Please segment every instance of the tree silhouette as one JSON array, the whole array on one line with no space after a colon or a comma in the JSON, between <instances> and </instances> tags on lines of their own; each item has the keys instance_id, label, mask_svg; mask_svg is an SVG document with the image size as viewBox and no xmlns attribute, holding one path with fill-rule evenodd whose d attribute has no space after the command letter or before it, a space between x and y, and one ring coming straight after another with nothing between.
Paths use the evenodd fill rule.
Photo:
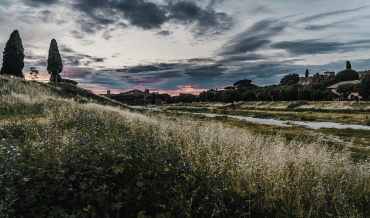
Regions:
<instances>
[{"instance_id":1,"label":"tree silhouette","mask_svg":"<svg viewBox=\"0 0 370 218\"><path fill-rule=\"evenodd\" d=\"M240 91L249 90L253 90L257 88L258 88L258 86L250 83L253 81L246 79L242 80L240 80L234 83L233 86Z\"/></svg>"},{"instance_id":2,"label":"tree silhouette","mask_svg":"<svg viewBox=\"0 0 370 218\"><path fill-rule=\"evenodd\" d=\"M308 68L307 70L306 68L305 77L307 78L309 74Z\"/></svg>"},{"instance_id":3,"label":"tree silhouette","mask_svg":"<svg viewBox=\"0 0 370 218\"><path fill-rule=\"evenodd\" d=\"M346 61L346 69L348 70L349 69L350 70L351 69L351 65L349 61Z\"/></svg>"},{"instance_id":4,"label":"tree silhouette","mask_svg":"<svg viewBox=\"0 0 370 218\"><path fill-rule=\"evenodd\" d=\"M47 63L48 63L47 70L50 75L51 73L50 81L53 82L61 82L61 78L59 74L60 73L62 72L63 68L62 61L58 48L57 43L55 39L52 39L51 42L49 49L49 53Z\"/></svg>"},{"instance_id":5,"label":"tree silhouette","mask_svg":"<svg viewBox=\"0 0 370 218\"><path fill-rule=\"evenodd\" d=\"M23 51L24 51L21 38L20 38L18 30L14 30L6 44L6 46L3 53L3 62L1 72L1 74L4 74L13 75L24 79L24 74L23 76L22 70L24 66L24 58L25 56Z\"/></svg>"}]
</instances>

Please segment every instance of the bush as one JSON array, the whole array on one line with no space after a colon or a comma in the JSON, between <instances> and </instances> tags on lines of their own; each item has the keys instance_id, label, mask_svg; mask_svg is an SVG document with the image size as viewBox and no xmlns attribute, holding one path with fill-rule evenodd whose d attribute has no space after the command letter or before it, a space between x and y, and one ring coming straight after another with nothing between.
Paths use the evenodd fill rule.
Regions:
<instances>
[{"instance_id":1,"label":"bush","mask_svg":"<svg viewBox=\"0 0 370 218\"><path fill-rule=\"evenodd\" d=\"M298 107L302 105L308 104L309 103L305 100L299 100L299 101L292 103L287 106L287 108L294 108Z\"/></svg>"}]
</instances>

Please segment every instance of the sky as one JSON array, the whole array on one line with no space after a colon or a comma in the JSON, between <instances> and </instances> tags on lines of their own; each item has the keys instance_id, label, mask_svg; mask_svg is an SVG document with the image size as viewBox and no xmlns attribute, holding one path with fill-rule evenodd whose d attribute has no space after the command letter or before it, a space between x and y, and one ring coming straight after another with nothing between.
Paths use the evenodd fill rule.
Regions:
<instances>
[{"instance_id":1,"label":"sky","mask_svg":"<svg viewBox=\"0 0 370 218\"><path fill-rule=\"evenodd\" d=\"M346 61L349 60L354 70L359 71L370 69L368 53L370 46L370 3L366 0L235 0L201 0L193 1L163 0L0 0L0 51L4 51L5 45L14 29L19 31L25 54L23 73L27 80L31 80L29 67L35 67L39 72L38 81L48 82L50 75L46 70L49 47L52 39L57 41L63 64L62 78L69 78L78 82L79 87L91 90L96 94L106 94L108 89L113 95L134 89L148 89L152 92L167 93L173 96L182 93L198 94L209 89L222 89L242 79L251 79L252 83L261 86L278 84L284 75L296 73L303 78L307 68L310 76L327 71L338 72L346 68Z\"/></svg>"}]
</instances>

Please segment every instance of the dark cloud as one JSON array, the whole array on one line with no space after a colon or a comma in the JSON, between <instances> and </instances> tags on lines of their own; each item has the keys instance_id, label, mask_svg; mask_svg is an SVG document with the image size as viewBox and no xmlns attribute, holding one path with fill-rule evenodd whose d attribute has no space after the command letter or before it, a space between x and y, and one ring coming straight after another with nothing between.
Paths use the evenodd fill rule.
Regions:
<instances>
[{"instance_id":1,"label":"dark cloud","mask_svg":"<svg viewBox=\"0 0 370 218\"><path fill-rule=\"evenodd\" d=\"M281 33L287 25L286 21L282 23L277 23L277 21L267 19L258 22L254 24L249 28L245 31L237 35L237 36L230 40L223 46L219 55L231 55L244 54L244 53L256 51L263 47L267 45L271 42L269 39L270 37L275 36Z\"/></svg>"},{"instance_id":2,"label":"dark cloud","mask_svg":"<svg viewBox=\"0 0 370 218\"><path fill-rule=\"evenodd\" d=\"M194 58L192 59L187 59L188 62L206 62L215 61L213 59L209 58Z\"/></svg>"},{"instance_id":3,"label":"dark cloud","mask_svg":"<svg viewBox=\"0 0 370 218\"><path fill-rule=\"evenodd\" d=\"M145 30L158 29L165 23L169 21L178 22L184 24L197 24L191 30L195 37L212 36L219 35L226 31L230 30L234 24L233 19L225 13L217 13L212 10L214 6L223 2L219 0L212 0L207 7L207 10L203 10L194 2L189 2L185 1L174 3L169 1L167 5L158 5L154 3L141 0L129 0L115 1L97 0L93 1L89 0L79 0L78 3L74 4L72 8L84 13L85 17L81 17L75 21L79 24L81 30L87 33L93 34L97 31L106 29L108 25L113 24L124 28L128 26L120 21L120 17L129 21L131 25L138 27ZM157 33L157 35L169 35L171 32L163 30ZM109 34L102 35L107 39L110 38ZM76 37L80 37L77 33Z\"/></svg>"},{"instance_id":4,"label":"dark cloud","mask_svg":"<svg viewBox=\"0 0 370 218\"><path fill-rule=\"evenodd\" d=\"M297 23L301 23L308 22L314 20L320 20L329 16L338 15L340 14L353 12L358 11L366 8L370 6L362 6L364 7L360 7L352 9L336 11L324 13L319 14L312 16L308 16L300 19L295 22Z\"/></svg>"},{"instance_id":5,"label":"dark cloud","mask_svg":"<svg viewBox=\"0 0 370 218\"><path fill-rule=\"evenodd\" d=\"M201 8L197 6L195 2L186 2L182 1L184 2L178 2L177 4L169 6L169 9L172 14L168 17L171 19L175 19L180 21L185 22L193 21L199 19L202 14L202 10Z\"/></svg>"},{"instance_id":6,"label":"dark cloud","mask_svg":"<svg viewBox=\"0 0 370 218\"><path fill-rule=\"evenodd\" d=\"M114 8L122 12L124 18L129 20L131 24L142 28L143 29L147 29L160 28L161 25L168 20L165 14L166 12L153 3L149 2L139 1L131 1L127 0L125 1L117 2Z\"/></svg>"},{"instance_id":7,"label":"dark cloud","mask_svg":"<svg viewBox=\"0 0 370 218\"><path fill-rule=\"evenodd\" d=\"M185 69L185 74L190 76L194 79L201 80L208 79L221 76L225 70L226 69L222 68L222 65L220 65L214 64L216 65L207 66L197 67L194 69Z\"/></svg>"},{"instance_id":8,"label":"dark cloud","mask_svg":"<svg viewBox=\"0 0 370 218\"><path fill-rule=\"evenodd\" d=\"M150 65L148 66L141 66L133 67L125 69L118 69L117 72L122 72L133 73L137 73L149 71L156 71L161 70L161 69L155 66Z\"/></svg>"},{"instance_id":9,"label":"dark cloud","mask_svg":"<svg viewBox=\"0 0 370 218\"><path fill-rule=\"evenodd\" d=\"M50 22L54 20L53 16L54 18L55 14L49 10L44 10L37 13L41 14L40 15L40 19L44 22L46 22L44 23Z\"/></svg>"},{"instance_id":10,"label":"dark cloud","mask_svg":"<svg viewBox=\"0 0 370 218\"><path fill-rule=\"evenodd\" d=\"M77 31L77 30L73 30L69 32L73 35L71 36L77 39L81 39L84 38L83 34Z\"/></svg>"},{"instance_id":11,"label":"dark cloud","mask_svg":"<svg viewBox=\"0 0 370 218\"><path fill-rule=\"evenodd\" d=\"M300 55L307 54L319 54L339 52L348 52L357 50L363 48L368 48L370 45L370 40L363 40L344 43L338 42L321 42L315 39L316 40L294 41L293 42L287 41L278 42L269 46L272 48L279 49L283 49L292 54Z\"/></svg>"},{"instance_id":12,"label":"dark cloud","mask_svg":"<svg viewBox=\"0 0 370 218\"><path fill-rule=\"evenodd\" d=\"M74 50L64 45L58 45L58 49L61 54L61 52L72 53L76 53Z\"/></svg>"},{"instance_id":13,"label":"dark cloud","mask_svg":"<svg viewBox=\"0 0 370 218\"><path fill-rule=\"evenodd\" d=\"M161 35L165 36L170 34L170 32L168 31L161 31L155 34L156 35Z\"/></svg>"},{"instance_id":14,"label":"dark cloud","mask_svg":"<svg viewBox=\"0 0 370 218\"><path fill-rule=\"evenodd\" d=\"M51 5L59 3L59 0L22 0L24 4L28 5L32 7L38 7L47 6L51 6Z\"/></svg>"},{"instance_id":15,"label":"dark cloud","mask_svg":"<svg viewBox=\"0 0 370 218\"><path fill-rule=\"evenodd\" d=\"M209 4L207 5L206 10L213 10L215 6L216 7L218 5L222 4L225 0L210 0Z\"/></svg>"},{"instance_id":16,"label":"dark cloud","mask_svg":"<svg viewBox=\"0 0 370 218\"><path fill-rule=\"evenodd\" d=\"M220 60L215 63L218 64L225 64L229 63L243 61L256 60L260 60L267 59L263 56L258 54L249 54L247 55L243 55L229 56L226 58Z\"/></svg>"},{"instance_id":17,"label":"dark cloud","mask_svg":"<svg viewBox=\"0 0 370 218\"><path fill-rule=\"evenodd\" d=\"M177 22L186 24L197 23L193 28L192 26L191 32L194 34L195 38L212 35L219 35L226 31L230 30L234 26L234 22L232 18L225 13L217 13L212 10L213 5L223 1L211 1L209 7L207 7L208 11L204 10L197 6L195 2L179 2L175 4L171 3L168 5L168 9L171 13L168 18Z\"/></svg>"}]
</instances>

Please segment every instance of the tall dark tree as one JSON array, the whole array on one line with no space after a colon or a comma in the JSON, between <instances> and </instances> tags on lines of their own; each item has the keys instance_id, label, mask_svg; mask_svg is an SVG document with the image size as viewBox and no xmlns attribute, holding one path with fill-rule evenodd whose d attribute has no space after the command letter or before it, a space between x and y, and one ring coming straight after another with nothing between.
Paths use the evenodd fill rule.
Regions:
<instances>
[{"instance_id":1,"label":"tall dark tree","mask_svg":"<svg viewBox=\"0 0 370 218\"><path fill-rule=\"evenodd\" d=\"M50 75L51 73L50 81L53 82L61 82L61 76L58 74L62 72L63 68L62 61L58 48L57 43L55 39L52 39L51 42L49 49L49 53L47 63L48 63L47 70Z\"/></svg>"},{"instance_id":2,"label":"tall dark tree","mask_svg":"<svg viewBox=\"0 0 370 218\"><path fill-rule=\"evenodd\" d=\"M1 74L4 74L13 75L24 79L24 74L23 76L22 70L24 66L24 50L20 36L18 30L14 30L6 44L3 54L3 61L1 70Z\"/></svg>"},{"instance_id":3,"label":"tall dark tree","mask_svg":"<svg viewBox=\"0 0 370 218\"><path fill-rule=\"evenodd\" d=\"M351 65L349 61L346 61L346 68L347 70L351 70Z\"/></svg>"},{"instance_id":4,"label":"tall dark tree","mask_svg":"<svg viewBox=\"0 0 370 218\"><path fill-rule=\"evenodd\" d=\"M308 68L307 70L306 68L305 77L307 78L309 74Z\"/></svg>"}]
</instances>

